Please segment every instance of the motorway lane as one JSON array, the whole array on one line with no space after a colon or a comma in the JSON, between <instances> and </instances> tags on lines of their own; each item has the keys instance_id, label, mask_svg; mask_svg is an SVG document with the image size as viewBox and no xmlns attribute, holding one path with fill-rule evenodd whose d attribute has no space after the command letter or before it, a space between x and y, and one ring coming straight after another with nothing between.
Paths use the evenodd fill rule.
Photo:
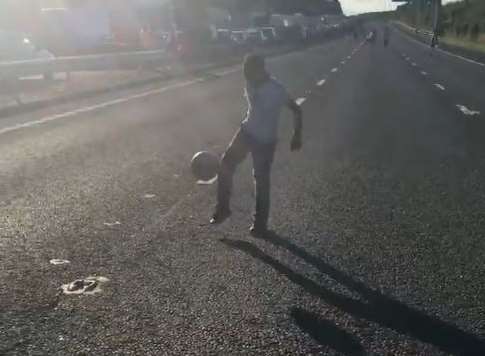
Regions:
<instances>
[{"instance_id":1,"label":"motorway lane","mask_svg":"<svg viewBox=\"0 0 485 356\"><path fill-rule=\"evenodd\" d=\"M410 65L415 67L417 74L422 76L432 84L439 84L445 88L444 93L451 106L461 105L465 106L471 110L479 112L475 115L469 115L471 118L484 117L485 113L485 101L483 97L483 93L485 89L485 64L471 61L467 61L447 52L431 50L429 46L423 43L416 41L400 31L394 30L395 36L391 39L394 43L394 49L399 52L405 61L407 56Z\"/></svg>"},{"instance_id":2,"label":"motorway lane","mask_svg":"<svg viewBox=\"0 0 485 356\"><path fill-rule=\"evenodd\" d=\"M216 229L206 224L213 202L214 186L195 186L186 169L191 153L205 147L221 153L244 110L240 71L138 100L79 116L5 134L0 138L2 259L1 276L9 287L1 290L2 306L0 343L8 353L69 354L77 353L166 354L307 354L311 353L432 354L483 351L483 228L483 184L480 179L484 164L478 145L469 145L469 129L433 85L427 86L398 55L397 47L366 46L347 59L358 43L342 39L317 48L272 59L270 66L296 97L305 98L305 147L303 153L291 154L288 148L290 116L283 116L282 135L274 170L272 225L277 235L263 242L247 236L253 196L248 163L244 164L236 181L233 218ZM92 273L111 278L100 296L69 297L55 294L60 284ZM49 258L68 258L72 264L59 267L48 265ZM118 221L120 225L104 226Z\"/></svg>"}]
</instances>

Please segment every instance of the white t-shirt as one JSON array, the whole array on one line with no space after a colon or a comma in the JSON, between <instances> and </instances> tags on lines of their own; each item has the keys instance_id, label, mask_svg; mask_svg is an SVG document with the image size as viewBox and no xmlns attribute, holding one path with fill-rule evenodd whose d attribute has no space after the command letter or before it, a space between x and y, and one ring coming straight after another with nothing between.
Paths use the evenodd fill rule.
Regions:
<instances>
[{"instance_id":1,"label":"white t-shirt","mask_svg":"<svg viewBox=\"0 0 485 356\"><path fill-rule=\"evenodd\" d=\"M281 110L288 101L290 97L285 87L273 78L271 78L261 86L256 89L248 86L244 92L248 102L248 108L247 115L242 123L242 127L245 133L249 134L253 138L259 142L264 143L275 143L277 139L278 126Z\"/></svg>"}]
</instances>

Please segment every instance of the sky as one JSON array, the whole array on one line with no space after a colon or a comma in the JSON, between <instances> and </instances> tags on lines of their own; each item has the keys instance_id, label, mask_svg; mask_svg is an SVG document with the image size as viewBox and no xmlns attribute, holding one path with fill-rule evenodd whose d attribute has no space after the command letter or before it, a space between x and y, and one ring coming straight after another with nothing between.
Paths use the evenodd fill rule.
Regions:
<instances>
[{"instance_id":1,"label":"sky","mask_svg":"<svg viewBox=\"0 0 485 356\"><path fill-rule=\"evenodd\" d=\"M380 11L387 11L394 10L400 3L394 3L390 0L340 0L341 5L345 14L348 15L352 15L360 13ZM443 4L455 1L461 1L459 0L443 0Z\"/></svg>"}]
</instances>

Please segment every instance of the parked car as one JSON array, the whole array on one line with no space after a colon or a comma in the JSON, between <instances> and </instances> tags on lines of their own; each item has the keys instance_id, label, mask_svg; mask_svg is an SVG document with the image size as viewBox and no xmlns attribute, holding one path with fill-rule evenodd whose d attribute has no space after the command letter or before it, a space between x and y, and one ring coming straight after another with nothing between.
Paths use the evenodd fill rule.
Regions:
<instances>
[{"instance_id":1,"label":"parked car","mask_svg":"<svg viewBox=\"0 0 485 356\"><path fill-rule=\"evenodd\" d=\"M274 27L261 27L260 30L264 39L265 42L275 42L278 40L278 36L276 31Z\"/></svg>"},{"instance_id":2,"label":"parked car","mask_svg":"<svg viewBox=\"0 0 485 356\"><path fill-rule=\"evenodd\" d=\"M261 33L259 30L252 28L254 29L248 29L244 32L246 32L247 42L252 45L258 45L262 43L263 41Z\"/></svg>"},{"instance_id":3,"label":"parked car","mask_svg":"<svg viewBox=\"0 0 485 356\"><path fill-rule=\"evenodd\" d=\"M247 44L248 37L246 32L242 30L238 30L236 31L232 31L231 36L232 41L236 44L242 46Z\"/></svg>"},{"instance_id":4,"label":"parked car","mask_svg":"<svg viewBox=\"0 0 485 356\"><path fill-rule=\"evenodd\" d=\"M16 32L6 31L0 30L0 62L6 62L28 60L54 58L53 54L47 50L37 46L24 34ZM53 73L50 71L46 71L43 75L45 79L49 80L53 78Z\"/></svg>"},{"instance_id":5,"label":"parked car","mask_svg":"<svg viewBox=\"0 0 485 356\"><path fill-rule=\"evenodd\" d=\"M216 34L216 40L218 43L225 44L231 44L232 42L232 34L230 30L228 29L217 29Z\"/></svg>"},{"instance_id":6,"label":"parked car","mask_svg":"<svg viewBox=\"0 0 485 356\"><path fill-rule=\"evenodd\" d=\"M54 56L48 51L38 47L31 41L27 35L18 32L4 31L0 30L0 61L4 62L6 61L29 60L47 58L51 58Z\"/></svg>"}]
</instances>

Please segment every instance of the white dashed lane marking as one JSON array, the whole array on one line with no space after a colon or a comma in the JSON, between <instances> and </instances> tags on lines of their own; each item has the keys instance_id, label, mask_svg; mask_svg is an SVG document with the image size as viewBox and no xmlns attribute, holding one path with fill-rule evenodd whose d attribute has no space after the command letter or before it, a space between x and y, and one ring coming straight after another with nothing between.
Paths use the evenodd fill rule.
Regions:
<instances>
[{"instance_id":1,"label":"white dashed lane marking","mask_svg":"<svg viewBox=\"0 0 485 356\"><path fill-rule=\"evenodd\" d=\"M423 76L427 76L429 74L425 71L421 71L421 73Z\"/></svg>"},{"instance_id":2,"label":"white dashed lane marking","mask_svg":"<svg viewBox=\"0 0 485 356\"><path fill-rule=\"evenodd\" d=\"M445 90L445 87L442 85L438 83L435 83L434 86L439 89L443 91Z\"/></svg>"},{"instance_id":3,"label":"white dashed lane marking","mask_svg":"<svg viewBox=\"0 0 485 356\"><path fill-rule=\"evenodd\" d=\"M469 116L473 116L480 115L480 111L472 110L467 108L466 106L462 105L456 105L457 108L465 115Z\"/></svg>"},{"instance_id":4,"label":"white dashed lane marking","mask_svg":"<svg viewBox=\"0 0 485 356\"><path fill-rule=\"evenodd\" d=\"M333 73L337 72L338 70L338 68L334 68L330 71Z\"/></svg>"},{"instance_id":5,"label":"white dashed lane marking","mask_svg":"<svg viewBox=\"0 0 485 356\"><path fill-rule=\"evenodd\" d=\"M318 87L319 86L323 86L325 84L326 80L327 79L323 79L317 82Z\"/></svg>"},{"instance_id":6,"label":"white dashed lane marking","mask_svg":"<svg viewBox=\"0 0 485 356\"><path fill-rule=\"evenodd\" d=\"M70 262L69 260L61 259L52 259L48 262L50 262L50 264L54 265L58 265L69 264Z\"/></svg>"},{"instance_id":7,"label":"white dashed lane marking","mask_svg":"<svg viewBox=\"0 0 485 356\"><path fill-rule=\"evenodd\" d=\"M300 107L307 99L303 97L296 99L295 101Z\"/></svg>"},{"instance_id":8,"label":"white dashed lane marking","mask_svg":"<svg viewBox=\"0 0 485 356\"><path fill-rule=\"evenodd\" d=\"M417 65L414 61L412 64L413 67L416 67Z\"/></svg>"},{"instance_id":9,"label":"white dashed lane marking","mask_svg":"<svg viewBox=\"0 0 485 356\"><path fill-rule=\"evenodd\" d=\"M121 225L121 222L117 221L110 223L109 222L105 222L104 225L108 227L112 227Z\"/></svg>"},{"instance_id":10,"label":"white dashed lane marking","mask_svg":"<svg viewBox=\"0 0 485 356\"><path fill-rule=\"evenodd\" d=\"M484 67L485 67L485 63L483 63L467 58L461 56L444 50L439 48L434 49L438 52L442 53L455 58L460 59L466 62ZM424 43L415 39L404 33L399 31L401 36L402 36L406 38L410 41L415 43L427 49L428 51L429 47L429 44Z\"/></svg>"}]
</instances>

